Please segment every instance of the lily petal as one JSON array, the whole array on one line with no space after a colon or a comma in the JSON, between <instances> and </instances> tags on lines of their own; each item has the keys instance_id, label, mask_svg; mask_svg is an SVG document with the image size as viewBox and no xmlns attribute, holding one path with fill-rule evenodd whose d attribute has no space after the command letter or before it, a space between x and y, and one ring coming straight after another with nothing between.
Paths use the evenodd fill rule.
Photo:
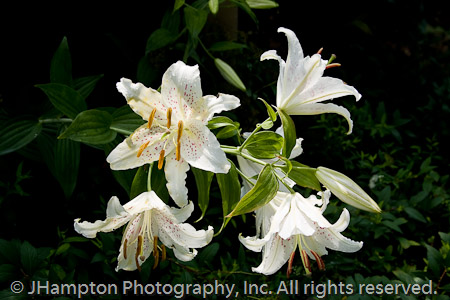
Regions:
<instances>
[{"instance_id":1,"label":"lily petal","mask_svg":"<svg viewBox=\"0 0 450 300\"><path fill-rule=\"evenodd\" d=\"M175 202L179 207L185 206L188 202L188 189L186 188L186 184L187 172L190 168L188 163L182 158L178 161L176 159L175 153L173 150L172 153L166 156L166 161L164 169L167 182L166 186L170 195Z\"/></svg>"},{"instance_id":2,"label":"lily petal","mask_svg":"<svg viewBox=\"0 0 450 300\"><path fill-rule=\"evenodd\" d=\"M204 96L207 114L201 119L204 121L209 121L213 116L215 114L219 113L223 111L228 111L236 108L240 106L240 99L232 95L225 94L219 93L218 97L212 96L210 95Z\"/></svg>"},{"instance_id":3,"label":"lily petal","mask_svg":"<svg viewBox=\"0 0 450 300\"><path fill-rule=\"evenodd\" d=\"M150 163L159 159L160 152L163 148L168 154L175 146L171 140L167 140L163 137L166 132L165 128L154 126L148 130L146 123L140 127L130 136L122 142L108 155L107 160L112 170L122 170L134 168ZM148 142L148 143L139 155L140 148Z\"/></svg>"},{"instance_id":4,"label":"lily petal","mask_svg":"<svg viewBox=\"0 0 450 300\"><path fill-rule=\"evenodd\" d=\"M155 118L159 120L163 120L166 114L167 106L162 97L160 93L153 89L145 87L142 83L134 83L130 80L125 78L121 78L120 82L117 83L116 86L119 92L123 94L127 101L128 105L132 108L134 112L140 115L143 119L147 121L153 109L156 108L157 110L155 116Z\"/></svg>"},{"instance_id":5,"label":"lily petal","mask_svg":"<svg viewBox=\"0 0 450 300\"><path fill-rule=\"evenodd\" d=\"M196 168L215 173L227 173L231 166L227 159L225 154L220 147L220 144L214 134L198 120L191 120L187 126L190 131L186 131L181 138L181 156L191 165Z\"/></svg>"},{"instance_id":6,"label":"lily petal","mask_svg":"<svg viewBox=\"0 0 450 300\"><path fill-rule=\"evenodd\" d=\"M203 101L200 79L200 74L198 65L192 66L187 66L183 61L178 61L170 66L163 76L162 80L161 93L162 97L166 102L168 106L172 108L173 112L173 122L175 123L181 120L192 117L190 116L195 113L192 107L196 106L196 101Z\"/></svg>"},{"instance_id":7,"label":"lily petal","mask_svg":"<svg viewBox=\"0 0 450 300\"><path fill-rule=\"evenodd\" d=\"M114 230L120 227L130 220L131 216L121 205L117 197L113 196L109 201L107 205L107 217L104 221L98 220L93 223L85 221L80 223L80 219L75 219L74 227L75 231L79 233L88 238L94 238L98 232L109 232Z\"/></svg>"},{"instance_id":8,"label":"lily petal","mask_svg":"<svg viewBox=\"0 0 450 300\"><path fill-rule=\"evenodd\" d=\"M296 244L296 238L286 240L282 239L279 235L275 235L269 242L264 250L263 257L261 264L257 267L252 269L252 271L263 274L268 275L274 274L276 272L287 262L291 254L295 250Z\"/></svg>"}]
</instances>

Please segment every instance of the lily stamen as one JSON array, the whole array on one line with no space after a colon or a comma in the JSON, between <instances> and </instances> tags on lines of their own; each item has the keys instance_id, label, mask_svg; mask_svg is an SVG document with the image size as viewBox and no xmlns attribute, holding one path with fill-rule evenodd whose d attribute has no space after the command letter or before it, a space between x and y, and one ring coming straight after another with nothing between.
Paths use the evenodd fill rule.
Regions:
<instances>
[{"instance_id":1,"label":"lily stamen","mask_svg":"<svg viewBox=\"0 0 450 300\"><path fill-rule=\"evenodd\" d=\"M176 160L179 161L181 157L180 148L181 144L180 141L183 131L183 126L184 126L182 121L180 120L178 123L177 139L176 148Z\"/></svg>"},{"instance_id":2,"label":"lily stamen","mask_svg":"<svg viewBox=\"0 0 450 300\"><path fill-rule=\"evenodd\" d=\"M311 250L310 250L316 260L319 270L325 270L325 265L323 259L315 252Z\"/></svg>"},{"instance_id":3,"label":"lily stamen","mask_svg":"<svg viewBox=\"0 0 450 300\"><path fill-rule=\"evenodd\" d=\"M147 128L149 128L150 129L152 125L155 115L156 111L156 108L154 108L151 113L148 120Z\"/></svg>"},{"instance_id":4,"label":"lily stamen","mask_svg":"<svg viewBox=\"0 0 450 300\"><path fill-rule=\"evenodd\" d=\"M321 48L317 51L317 54L321 54L323 50L323 47Z\"/></svg>"},{"instance_id":5,"label":"lily stamen","mask_svg":"<svg viewBox=\"0 0 450 300\"><path fill-rule=\"evenodd\" d=\"M158 237L156 236L154 236L154 240L153 255L155 259L154 266L153 264L153 268L154 270L157 266L159 262L159 258L158 241Z\"/></svg>"},{"instance_id":6,"label":"lily stamen","mask_svg":"<svg viewBox=\"0 0 450 300\"><path fill-rule=\"evenodd\" d=\"M142 144L139 148L137 153L137 157L140 157L142 153L146 148L148 145L150 141L145 142L147 143Z\"/></svg>"},{"instance_id":7,"label":"lily stamen","mask_svg":"<svg viewBox=\"0 0 450 300\"><path fill-rule=\"evenodd\" d=\"M288 263L288 267L286 275L288 279L289 278L292 272L292 267L295 254L296 251L293 251L290 256Z\"/></svg>"},{"instance_id":8,"label":"lily stamen","mask_svg":"<svg viewBox=\"0 0 450 300\"><path fill-rule=\"evenodd\" d=\"M302 262L305 268L307 275L310 275L311 271L311 266L309 258L307 252L305 250L301 250L300 252L301 254Z\"/></svg>"},{"instance_id":9,"label":"lily stamen","mask_svg":"<svg viewBox=\"0 0 450 300\"><path fill-rule=\"evenodd\" d=\"M142 252L142 247L143 239L141 235L139 235L138 238L138 243L135 256L135 260L136 266L139 272L141 271L141 267L139 263L138 258L141 256Z\"/></svg>"},{"instance_id":10,"label":"lily stamen","mask_svg":"<svg viewBox=\"0 0 450 300\"><path fill-rule=\"evenodd\" d=\"M170 129L171 125L171 124L172 108L169 107L167 111L167 128Z\"/></svg>"},{"instance_id":11,"label":"lily stamen","mask_svg":"<svg viewBox=\"0 0 450 300\"><path fill-rule=\"evenodd\" d=\"M163 243L161 247L162 257L162 261L165 261L166 259L166 248L164 244Z\"/></svg>"},{"instance_id":12,"label":"lily stamen","mask_svg":"<svg viewBox=\"0 0 450 300\"><path fill-rule=\"evenodd\" d=\"M326 67L326 69L332 68L335 67L339 67L342 65L339 63L330 63L332 64L328 64Z\"/></svg>"},{"instance_id":13,"label":"lily stamen","mask_svg":"<svg viewBox=\"0 0 450 300\"><path fill-rule=\"evenodd\" d=\"M165 151L163 148L160 153L160 154L158 162L158 169L161 170L163 165L164 159Z\"/></svg>"},{"instance_id":14,"label":"lily stamen","mask_svg":"<svg viewBox=\"0 0 450 300\"><path fill-rule=\"evenodd\" d=\"M129 240L125 239L123 247L124 251L124 259L127 259L127 245L128 247L127 243L128 241Z\"/></svg>"}]
</instances>

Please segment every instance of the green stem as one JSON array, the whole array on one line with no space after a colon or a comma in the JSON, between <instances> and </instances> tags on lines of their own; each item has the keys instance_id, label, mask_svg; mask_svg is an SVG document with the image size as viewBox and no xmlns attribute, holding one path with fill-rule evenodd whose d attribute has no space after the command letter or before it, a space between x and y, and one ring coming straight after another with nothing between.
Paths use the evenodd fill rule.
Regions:
<instances>
[{"instance_id":1,"label":"green stem","mask_svg":"<svg viewBox=\"0 0 450 300\"><path fill-rule=\"evenodd\" d=\"M248 136L241 146L238 147L239 152L240 151L245 148L246 144L247 144L251 137L259 131L260 131L262 127L262 123L258 124L257 124L256 128L254 130L250 135L251 136ZM272 120L269 118L267 118L263 123L269 120Z\"/></svg>"},{"instance_id":2,"label":"green stem","mask_svg":"<svg viewBox=\"0 0 450 300\"><path fill-rule=\"evenodd\" d=\"M284 186L289 190L291 194L293 194L296 192L285 182L284 182L283 178L275 172L273 172L273 173Z\"/></svg>"},{"instance_id":3,"label":"green stem","mask_svg":"<svg viewBox=\"0 0 450 300\"><path fill-rule=\"evenodd\" d=\"M110 129L122 134L126 135L130 135L134 132L126 130L125 130L118 128L112 127L111 125Z\"/></svg>"},{"instance_id":4,"label":"green stem","mask_svg":"<svg viewBox=\"0 0 450 300\"><path fill-rule=\"evenodd\" d=\"M50 123L72 123L73 121L72 119L68 118L53 118L49 119L43 119L39 120L39 123L43 124Z\"/></svg>"},{"instance_id":5,"label":"green stem","mask_svg":"<svg viewBox=\"0 0 450 300\"><path fill-rule=\"evenodd\" d=\"M149 167L147 181L147 190L150 191L152 190L151 183L151 175L153 167L153 164L155 163L151 162Z\"/></svg>"},{"instance_id":6,"label":"green stem","mask_svg":"<svg viewBox=\"0 0 450 300\"><path fill-rule=\"evenodd\" d=\"M198 37L197 39L198 41L201 46L208 56L213 60L215 60L215 57L210 53L202 42Z\"/></svg>"}]
</instances>

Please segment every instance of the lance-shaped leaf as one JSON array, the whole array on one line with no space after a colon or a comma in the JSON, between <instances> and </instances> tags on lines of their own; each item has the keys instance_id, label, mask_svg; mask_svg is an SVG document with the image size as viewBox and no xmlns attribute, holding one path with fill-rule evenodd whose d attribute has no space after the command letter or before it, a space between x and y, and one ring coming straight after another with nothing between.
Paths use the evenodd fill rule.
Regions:
<instances>
[{"instance_id":1,"label":"lance-shaped leaf","mask_svg":"<svg viewBox=\"0 0 450 300\"><path fill-rule=\"evenodd\" d=\"M278 111L282 123L284 135L284 142L282 154L285 157L289 158L292 151L296 143L296 130L295 125L291 117L279 108Z\"/></svg>"},{"instance_id":2,"label":"lance-shaped leaf","mask_svg":"<svg viewBox=\"0 0 450 300\"><path fill-rule=\"evenodd\" d=\"M109 128L112 122L112 116L108 112L97 110L88 110L79 114L72 123L58 138L68 138L73 140L90 144L105 144L115 139L117 133Z\"/></svg>"},{"instance_id":3,"label":"lance-shaped leaf","mask_svg":"<svg viewBox=\"0 0 450 300\"><path fill-rule=\"evenodd\" d=\"M11 121L1 125L0 132L0 156L8 153L13 152L23 147L35 139L39 134L41 132L42 126L39 122L30 120L21 120L17 121Z\"/></svg>"},{"instance_id":4,"label":"lance-shaped leaf","mask_svg":"<svg viewBox=\"0 0 450 300\"><path fill-rule=\"evenodd\" d=\"M171 31L165 28L158 28L150 35L147 41L145 54L147 55L149 53L153 51L164 47L174 42L178 37L178 35Z\"/></svg>"},{"instance_id":5,"label":"lance-shaped leaf","mask_svg":"<svg viewBox=\"0 0 450 300\"><path fill-rule=\"evenodd\" d=\"M291 161L291 168L292 169L288 170L288 166L286 166L282 169L286 172L288 172L288 177L294 181L297 185L319 191L321 191L321 187L319 182L316 176L316 169L307 166L300 163L296 161Z\"/></svg>"},{"instance_id":6,"label":"lance-shaped leaf","mask_svg":"<svg viewBox=\"0 0 450 300\"><path fill-rule=\"evenodd\" d=\"M255 184L249 192L243 196L231 213L225 217L231 217L251 212L261 207L271 201L275 196L278 190L278 181L274 173L273 167L271 165L267 164L261 171Z\"/></svg>"},{"instance_id":7,"label":"lance-shaped leaf","mask_svg":"<svg viewBox=\"0 0 450 300\"><path fill-rule=\"evenodd\" d=\"M97 83L103 76L105 75L101 74L100 75L96 75L83 77L75 79L73 83L75 90L79 92L81 96L85 99L89 96L95 87Z\"/></svg>"},{"instance_id":8,"label":"lance-shaped leaf","mask_svg":"<svg viewBox=\"0 0 450 300\"><path fill-rule=\"evenodd\" d=\"M241 188L239 180L238 173L235 166L233 162L229 160L231 166L229 172L225 174L220 173L216 174L217 181L220 189L222 201L223 215L225 217L232 211L240 199L240 194ZM231 218L225 218L223 222L221 230L225 227Z\"/></svg>"},{"instance_id":9,"label":"lance-shaped leaf","mask_svg":"<svg viewBox=\"0 0 450 300\"><path fill-rule=\"evenodd\" d=\"M245 0L249 7L253 9L268 9L275 8L279 6L275 1L267 0Z\"/></svg>"},{"instance_id":10,"label":"lance-shaped leaf","mask_svg":"<svg viewBox=\"0 0 450 300\"><path fill-rule=\"evenodd\" d=\"M280 155L281 150L283 146L283 137L273 132L269 131L262 131L264 132L259 132L251 136L247 142L245 148L250 154L256 158L266 159L270 159L274 158L278 155Z\"/></svg>"},{"instance_id":11,"label":"lance-shaped leaf","mask_svg":"<svg viewBox=\"0 0 450 300\"><path fill-rule=\"evenodd\" d=\"M234 70L229 64L218 58L217 57L214 61L216 68L217 68L224 79L237 88L243 91L247 91L245 86L237 74Z\"/></svg>"},{"instance_id":12,"label":"lance-shaped leaf","mask_svg":"<svg viewBox=\"0 0 450 300\"><path fill-rule=\"evenodd\" d=\"M339 172L323 167L318 167L316 172L316 176L320 182L334 194L338 198L342 201L357 208L371 212L381 213L381 210L377 204L363 189L347 176Z\"/></svg>"},{"instance_id":13,"label":"lance-shaped leaf","mask_svg":"<svg viewBox=\"0 0 450 300\"><path fill-rule=\"evenodd\" d=\"M266 107L268 114L270 118L273 122L277 120L277 116L275 111L273 109L264 99L260 98L258 98L259 100L263 102Z\"/></svg>"},{"instance_id":14,"label":"lance-shaped leaf","mask_svg":"<svg viewBox=\"0 0 450 300\"><path fill-rule=\"evenodd\" d=\"M71 140L67 139L63 139L61 140L57 140L56 144L55 153L55 176L63 190L66 198L69 198L75 189L78 173L80 157L80 144Z\"/></svg>"},{"instance_id":15,"label":"lance-shaped leaf","mask_svg":"<svg viewBox=\"0 0 450 300\"><path fill-rule=\"evenodd\" d=\"M68 45L67 39L68 38L64 37L54 55L51 61L50 72L50 81L53 83L59 83L64 84L70 86L72 85L72 66L70 53Z\"/></svg>"},{"instance_id":16,"label":"lance-shaped leaf","mask_svg":"<svg viewBox=\"0 0 450 300\"><path fill-rule=\"evenodd\" d=\"M209 0L208 5L209 3L209 7L212 13L215 14L218 12L219 6L219 0Z\"/></svg>"},{"instance_id":17,"label":"lance-shaped leaf","mask_svg":"<svg viewBox=\"0 0 450 300\"><path fill-rule=\"evenodd\" d=\"M142 193L148 191L148 181L149 163L138 168L133 180L132 183L130 191L130 198L133 199Z\"/></svg>"},{"instance_id":18,"label":"lance-shaped leaf","mask_svg":"<svg viewBox=\"0 0 450 300\"><path fill-rule=\"evenodd\" d=\"M52 104L61 112L69 117L73 119L80 113L86 110L87 108L86 104L82 95L78 92L72 88L66 85L57 83L50 83L48 84L44 84L36 85L36 87L40 88L48 97Z\"/></svg>"},{"instance_id":19,"label":"lance-shaped leaf","mask_svg":"<svg viewBox=\"0 0 450 300\"><path fill-rule=\"evenodd\" d=\"M206 212L209 202L210 187L211 183L214 173L207 171L206 171L192 167L192 171L194 174L197 188L198 196L198 206L200 207L202 214L200 218L196 221L200 221L204 216Z\"/></svg>"},{"instance_id":20,"label":"lance-shaped leaf","mask_svg":"<svg viewBox=\"0 0 450 300\"><path fill-rule=\"evenodd\" d=\"M222 139L229 138L237 134L238 134L239 130L240 124L237 122L232 121L230 118L222 116L218 116L220 117L215 117L208 122L208 128L212 130L213 129L222 128L216 135L217 138Z\"/></svg>"},{"instance_id":21,"label":"lance-shaped leaf","mask_svg":"<svg viewBox=\"0 0 450 300\"><path fill-rule=\"evenodd\" d=\"M217 42L210 46L208 50L213 52L218 51L223 51L234 50L246 48L248 47L244 44L234 42L226 41L219 41L221 42Z\"/></svg>"},{"instance_id":22,"label":"lance-shaped leaf","mask_svg":"<svg viewBox=\"0 0 450 300\"><path fill-rule=\"evenodd\" d=\"M189 32L194 39L196 39L206 23L208 15L207 11L201 9L197 9L191 6L188 6L184 8L184 12L185 16L186 26Z\"/></svg>"},{"instance_id":23,"label":"lance-shaped leaf","mask_svg":"<svg viewBox=\"0 0 450 300\"><path fill-rule=\"evenodd\" d=\"M128 135L135 131L137 128L145 123L141 116L137 115L127 104L117 109L112 115L113 120L111 124L110 129Z\"/></svg>"}]
</instances>

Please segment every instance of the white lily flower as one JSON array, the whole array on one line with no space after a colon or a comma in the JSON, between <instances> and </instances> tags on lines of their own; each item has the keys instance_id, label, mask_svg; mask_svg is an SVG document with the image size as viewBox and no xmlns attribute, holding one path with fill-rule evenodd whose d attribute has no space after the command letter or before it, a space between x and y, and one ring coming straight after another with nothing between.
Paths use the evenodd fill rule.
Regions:
<instances>
[{"instance_id":1,"label":"white lily flower","mask_svg":"<svg viewBox=\"0 0 450 300\"><path fill-rule=\"evenodd\" d=\"M340 79L329 77L323 77L324 70L326 69L328 61L322 59L320 54L304 57L303 51L295 33L288 29L280 27L277 32L284 32L288 40L288 54L286 62L273 50L267 51L261 55L261 60L274 59L279 61L280 71L277 83L277 90L276 103L277 107L290 115L313 115L325 113L336 113L345 117L349 125L348 135L352 132L353 123L350 117L350 113L346 108L330 103L319 103L327 100L348 95L353 95L357 101L362 97L355 88L346 84Z\"/></svg>"},{"instance_id":2,"label":"white lily flower","mask_svg":"<svg viewBox=\"0 0 450 300\"><path fill-rule=\"evenodd\" d=\"M165 170L168 192L180 208L187 204L187 189L185 185L186 173L189 169L189 165L197 168L216 173L227 173L230 165L217 139L206 125L215 113L236 108L240 105L239 99L233 95L221 94L214 96L202 96L200 77L198 66L188 66L179 61L169 67L162 77L161 93L153 89L146 87L140 83L133 83L128 79L122 78L117 85L118 90L124 95L131 108L144 119L148 122L140 127L112 151L107 158L112 170L121 170L135 168L158 160L158 167L161 168L166 157Z\"/></svg>"},{"instance_id":3,"label":"white lily flower","mask_svg":"<svg viewBox=\"0 0 450 300\"><path fill-rule=\"evenodd\" d=\"M152 190L141 194L123 206L115 196L110 199L107 206L107 216L104 221L98 220L93 223L85 221L80 223L80 219L75 219L74 227L77 232L88 238L94 238L98 232L110 232L128 223L123 236L116 271L122 269L131 271L139 269L152 252L155 257L159 257L158 239L162 242L163 256L165 252L164 246L172 249L176 257L183 261L190 261L196 256L197 252L196 248L201 248L208 244L213 236L213 229L210 225L207 230L197 230L191 225L183 222L191 215L193 208L192 202L180 209L168 207Z\"/></svg>"},{"instance_id":4,"label":"white lily flower","mask_svg":"<svg viewBox=\"0 0 450 300\"><path fill-rule=\"evenodd\" d=\"M348 227L350 215L345 208L336 224L330 224L322 215L330 196L330 191L320 193L322 200L318 199L313 195L306 199L298 193L292 194L278 192L277 196L268 204L256 211L257 229L257 235L253 237L238 237L242 244L249 249L256 252L263 252L263 258L261 264L252 270L266 275L270 275L278 271L288 260L292 259L297 248L299 249L306 272L310 272L309 258L317 260L320 268L324 267L321 256L327 254L326 248L344 252L357 252L362 246L363 242L356 242L345 237L340 233Z\"/></svg>"}]
</instances>

